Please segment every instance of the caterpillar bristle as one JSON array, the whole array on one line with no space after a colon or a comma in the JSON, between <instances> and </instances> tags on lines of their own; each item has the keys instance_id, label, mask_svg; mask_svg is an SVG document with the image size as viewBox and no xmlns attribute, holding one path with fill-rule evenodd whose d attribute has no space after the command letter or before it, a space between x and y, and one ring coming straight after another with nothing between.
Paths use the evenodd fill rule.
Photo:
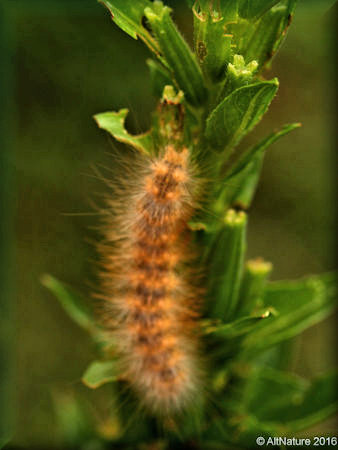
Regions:
<instances>
[{"instance_id":1,"label":"caterpillar bristle","mask_svg":"<svg viewBox=\"0 0 338 450\"><path fill-rule=\"evenodd\" d=\"M143 170L139 171L140 175L132 180L130 184L119 181L114 197L107 200L112 213L105 216L104 242L97 247L102 257L103 269L101 275L103 296L107 305L105 317L107 328L111 330L120 360L121 376L137 391L142 402L150 411L170 414L183 409L192 399L199 386L199 368L196 335L198 315L196 309L198 292L189 282L185 267L190 255L190 244L183 236L188 233L187 223L196 208L193 190L193 170L187 148L177 150L169 144L158 157L145 159Z\"/></svg>"}]
</instances>

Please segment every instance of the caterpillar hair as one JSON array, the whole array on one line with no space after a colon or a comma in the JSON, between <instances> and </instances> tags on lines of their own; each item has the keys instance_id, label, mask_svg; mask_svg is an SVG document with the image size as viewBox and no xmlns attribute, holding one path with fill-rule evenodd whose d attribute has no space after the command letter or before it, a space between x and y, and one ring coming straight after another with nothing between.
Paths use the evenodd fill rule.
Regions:
<instances>
[{"instance_id":1,"label":"caterpillar hair","mask_svg":"<svg viewBox=\"0 0 338 450\"><path fill-rule=\"evenodd\" d=\"M107 199L108 206L103 229L104 240L98 246L102 261L101 286L105 303L105 322L116 348L120 363L120 377L125 380L136 390L141 401L152 412L169 414L183 409L194 397L200 386L200 375L197 340L198 290L190 280L188 267L192 252L187 223L197 207L195 198L197 189L194 167L187 148L175 149L174 145L168 145L155 157L145 157L134 173L127 173L114 185L115 194Z\"/></svg>"}]
</instances>

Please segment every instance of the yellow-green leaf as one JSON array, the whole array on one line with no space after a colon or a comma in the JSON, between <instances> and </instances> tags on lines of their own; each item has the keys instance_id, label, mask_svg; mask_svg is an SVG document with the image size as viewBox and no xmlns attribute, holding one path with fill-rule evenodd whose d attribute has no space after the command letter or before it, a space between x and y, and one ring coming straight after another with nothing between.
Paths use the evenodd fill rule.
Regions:
<instances>
[{"instance_id":1,"label":"yellow-green leaf","mask_svg":"<svg viewBox=\"0 0 338 450\"><path fill-rule=\"evenodd\" d=\"M86 370L82 377L82 382L92 389L95 389L107 383L115 381L117 379L116 368L116 363L113 359L108 361L93 361Z\"/></svg>"},{"instance_id":2,"label":"yellow-green leaf","mask_svg":"<svg viewBox=\"0 0 338 450\"><path fill-rule=\"evenodd\" d=\"M102 4L106 6L110 12L113 20L122 30L135 39L139 36L154 53L158 54L158 47L156 42L147 29L142 25L142 19L144 16L144 9L152 3L148 0L134 0L130 1L126 0L99 0Z\"/></svg>"},{"instance_id":3,"label":"yellow-green leaf","mask_svg":"<svg viewBox=\"0 0 338 450\"><path fill-rule=\"evenodd\" d=\"M145 133L137 135L133 135L127 132L125 128L125 120L128 113L128 109L122 109L117 112L106 112L97 114L93 117L97 123L99 127L109 132L117 141L130 145L140 151L146 153L151 154L153 151L153 140L150 132Z\"/></svg>"}]
</instances>

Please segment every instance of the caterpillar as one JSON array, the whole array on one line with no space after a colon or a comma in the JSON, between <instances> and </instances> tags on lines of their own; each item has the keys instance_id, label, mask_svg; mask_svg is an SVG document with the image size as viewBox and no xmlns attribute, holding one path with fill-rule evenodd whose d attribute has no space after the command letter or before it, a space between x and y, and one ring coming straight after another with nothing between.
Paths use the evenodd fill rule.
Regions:
<instances>
[{"instance_id":1,"label":"caterpillar","mask_svg":"<svg viewBox=\"0 0 338 450\"><path fill-rule=\"evenodd\" d=\"M182 410L193 398L200 384L197 341L198 291L189 280L187 267L191 253L187 224L196 208L195 200L196 184L193 165L187 148L176 149L170 143L155 157L146 157L133 173L123 177L115 187L116 195L107 199L108 207L103 229L104 241L98 245L102 260L101 282L106 306L105 321L111 331L120 361L120 374L138 394L142 403L153 412L169 413Z\"/></svg>"}]
</instances>

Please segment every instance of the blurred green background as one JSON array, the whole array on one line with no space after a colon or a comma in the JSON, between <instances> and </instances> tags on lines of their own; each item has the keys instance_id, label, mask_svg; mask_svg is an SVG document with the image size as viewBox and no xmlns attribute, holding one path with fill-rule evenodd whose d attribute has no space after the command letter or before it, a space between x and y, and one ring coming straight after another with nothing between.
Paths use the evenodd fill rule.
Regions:
<instances>
[{"instance_id":1,"label":"blurred green background","mask_svg":"<svg viewBox=\"0 0 338 450\"><path fill-rule=\"evenodd\" d=\"M1 13L5 46L3 90L5 101L4 163L11 176L9 181L2 177L1 182L12 217L4 240L10 243L13 260L12 286L7 297L12 305L15 340L13 344L14 371L11 377L14 407L14 444L23 446L54 445L60 441L57 417L57 402L73 391L87 403L96 417L104 417L110 405L105 388L91 393L81 383L81 374L95 355L89 337L68 318L55 299L40 283L41 274L50 273L82 292L90 293L95 282L95 243L97 218L92 205L107 188L92 167L115 165L109 152L113 142L96 127L91 115L127 106L132 111L126 125L134 132L146 129L150 122L150 113L156 101L152 95L146 60L150 55L141 43L133 40L113 25L105 9L95 0L4 1ZM268 114L246 142L252 141L285 123L302 121L303 127L276 143L268 152L261 181L249 218L248 257L262 256L274 263L273 279L294 278L310 273L318 273L334 268L335 208L333 132L335 120L333 99L334 85L334 23L332 1L300 0L288 37L266 77L279 76L280 90ZM297 340L291 362L291 370L308 378L335 365L333 318L306 332ZM181 1L166 2L178 5L175 16L184 35L191 40L191 18ZM6 260L2 267L9 268Z\"/></svg>"}]
</instances>

